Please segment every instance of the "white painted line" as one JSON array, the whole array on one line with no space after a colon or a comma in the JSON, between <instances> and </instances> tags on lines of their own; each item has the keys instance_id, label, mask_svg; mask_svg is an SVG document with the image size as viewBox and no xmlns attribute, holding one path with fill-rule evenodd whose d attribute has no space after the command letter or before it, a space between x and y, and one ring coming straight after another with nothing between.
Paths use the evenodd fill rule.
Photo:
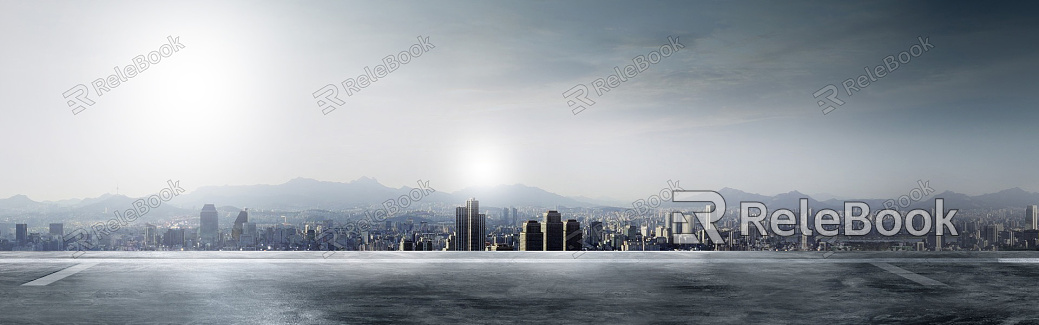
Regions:
<instances>
[{"instance_id":1,"label":"white painted line","mask_svg":"<svg viewBox=\"0 0 1039 325\"><path fill-rule=\"evenodd\" d=\"M97 262L88 262L86 263L82 263L72 266L51 274L32 281L22 285L24 286L45 286L77 273L98 264Z\"/></svg>"},{"instance_id":2,"label":"white painted line","mask_svg":"<svg viewBox=\"0 0 1039 325\"><path fill-rule=\"evenodd\" d=\"M1026 264L1035 264L1039 263L1039 258L999 258L998 261L1000 263Z\"/></svg>"},{"instance_id":3,"label":"white painted line","mask_svg":"<svg viewBox=\"0 0 1039 325\"><path fill-rule=\"evenodd\" d=\"M912 272L887 263L881 263L872 263L871 264L887 271L903 277L910 280L918 283L925 286L946 286L946 284L940 282L926 277Z\"/></svg>"}]
</instances>

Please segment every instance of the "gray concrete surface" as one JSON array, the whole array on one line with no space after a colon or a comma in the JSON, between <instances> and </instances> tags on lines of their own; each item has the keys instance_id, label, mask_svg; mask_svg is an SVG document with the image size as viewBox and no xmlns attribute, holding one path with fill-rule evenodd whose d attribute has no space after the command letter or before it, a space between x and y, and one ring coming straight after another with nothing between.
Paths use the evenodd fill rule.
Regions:
<instances>
[{"instance_id":1,"label":"gray concrete surface","mask_svg":"<svg viewBox=\"0 0 1039 325\"><path fill-rule=\"evenodd\" d=\"M72 259L70 252L1 252L0 257L0 324L209 324L472 323L858 323L1039 324L1039 252L840 253L738 252L338 252L332 254L317 252L90 252Z\"/></svg>"}]
</instances>

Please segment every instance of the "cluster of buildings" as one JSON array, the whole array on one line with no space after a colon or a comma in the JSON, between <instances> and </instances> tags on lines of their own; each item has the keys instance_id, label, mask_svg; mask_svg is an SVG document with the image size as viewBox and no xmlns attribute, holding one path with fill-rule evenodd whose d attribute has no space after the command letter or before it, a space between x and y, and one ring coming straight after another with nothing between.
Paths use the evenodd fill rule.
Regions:
<instances>
[{"instance_id":1,"label":"cluster of buildings","mask_svg":"<svg viewBox=\"0 0 1039 325\"><path fill-rule=\"evenodd\" d=\"M464 206L440 207L438 211L405 212L402 216L375 223L364 230L346 227L332 220L310 221L299 223L258 223L251 220L249 209L240 210L231 223L232 211L223 223L214 204L206 204L200 211L197 224L188 221L158 226L149 223L104 234L93 233L77 227L70 233L62 223L49 224L48 232L30 229L27 224L0 224L0 250L50 251L80 249L70 240L87 240L91 250L301 250L424 251L567 251L590 250L628 251L686 250L767 250L771 251L858 250L1035 250L1039 241L1039 206L1027 206L1021 219L1021 209L962 211L954 222L960 234L940 236L881 235L874 232L865 236L847 237L823 237L803 234L798 231L792 236L760 234L752 226L750 236L742 236L736 219L723 219L716 223L721 241L713 240L699 224L681 224L672 219L667 210L651 211L650 215L634 218L617 209L590 209L580 208L545 210L524 207L525 219L515 207L503 207L500 213L480 209L479 201L471 197ZM676 240L677 235L694 237L696 244ZM453 207L454 217L444 212ZM78 231L83 234L78 237L69 235Z\"/></svg>"}]
</instances>

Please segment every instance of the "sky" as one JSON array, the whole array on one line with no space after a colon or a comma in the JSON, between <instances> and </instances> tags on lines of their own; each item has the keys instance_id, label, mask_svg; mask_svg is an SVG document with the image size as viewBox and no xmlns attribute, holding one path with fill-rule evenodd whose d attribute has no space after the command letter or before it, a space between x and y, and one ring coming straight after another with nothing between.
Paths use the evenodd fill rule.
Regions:
<instances>
[{"instance_id":1,"label":"sky","mask_svg":"<svg viewBox=\"0 0 1039 325\"><path fill-rule=\"evenodd\" d=\"M94 197L107 193L141 196L157 193L172 179L189 191L203 186L277 184L299 177L345 183L367 175L390 187L413 186L421 179L440 191L519 183L570 196L636 199L656 194L673 179L686 189L732 188L768 195L793 191L863 198L888 198L909 193L922 179L939 192L988 193L1014 187L1039 192L1039 135L1037 35L1039 5L1023 2L887 1L221 1L0 1L0 114L0 198L23 193L36 200ZM562 94L581 83L594 92L593 82L670 43L673 37L682 47L600 96L575 115ZM352 95L338 94L344 104L324 115L313 93L359 75L427 38L429 46L405 64ZM91 84L170 42L173 37L183 46L98 97ZM922 42L931 46L849 96L841 85ZM824 115L813 93L832 83L844 104ZM63 94L82 83L95 103L74 114Z\"/></svg>"}]
</instances>

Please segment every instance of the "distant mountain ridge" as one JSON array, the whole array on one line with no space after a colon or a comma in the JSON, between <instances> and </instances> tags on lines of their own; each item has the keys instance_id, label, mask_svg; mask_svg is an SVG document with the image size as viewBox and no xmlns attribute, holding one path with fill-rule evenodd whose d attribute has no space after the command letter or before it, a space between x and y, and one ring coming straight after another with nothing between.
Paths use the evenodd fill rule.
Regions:
<instances>
[{"instance_id":1,"label":"distant mountain ridge","mask_svg":"<svg viewBox=\"0 0 1039 325\"><path fill-rule=\"evenodd\" d=\"M337 210L357 208L378 208L384 202L407 194L418 185L390 188L369 177L363 177L347 183L298 178L276 185L207 186L179 196L149 213L144 220L174 215L194 215L206 203L244 208L290 210L303 210L312 209ZM632 204L606 198L567 197L527 185L514 184L485 187L470 187L451 193L438 190L421 199L422 203L460 205L471 196L480 200L482 207L497 208L509 206L572 207L602 207L631 208ZM51 221L90 218L110 218L113 211L129 209L135 199L122 195L106 194L96 198L74 199L51 202L37 202L22 194L0 200L0 217L13 218L43 218ZM945 198L946 207L961 209L986 208L1021 208L1033 204L1039 204L1039 193L1028 192L1018 187L1002 191L974 196L948 191L912 203L908 208L932 208L934 197ZM842 209L844 201L833 199L818 201L808 195L795 191L769 196L728 188L717 190L724 197L729 208L737 208L741 201L763 202L770 210L781 208L797 209L800 198L808 198L810 207L816 210L825 208ZM876 209L883 209L885 199L858 199ZM665 202L662 206L676 207L683 203ZM429 186L436 190L435 184Z\"/></svg>"}]
</instances>

